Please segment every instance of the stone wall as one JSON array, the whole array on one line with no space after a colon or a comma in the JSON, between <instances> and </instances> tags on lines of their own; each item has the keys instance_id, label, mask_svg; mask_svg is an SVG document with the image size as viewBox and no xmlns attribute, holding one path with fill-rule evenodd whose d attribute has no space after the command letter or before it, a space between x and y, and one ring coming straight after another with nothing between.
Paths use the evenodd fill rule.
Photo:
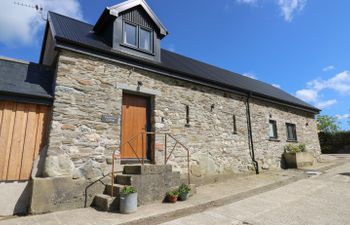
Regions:
<instances>
[{"instance_id":1,"label":"stone wall","mask_svg":"<svg viewBox=\"0 0 350 225\"><path fill-rule=\"evenodd\" d=\"M131 68L107 61L62 50L58 59L56 90L48 154L46 162L45 175L49 177L53 177L62 175L88 179L104 175L110 170L109 159L113 151L118 149L120 138L120 123L123 88L132 89L137 86L138 81L142 81L143 85L139 92L151 94L153 111L152 115L153 129L157 132L170 132L191 150L191 174L194 179L201 180L208 177L223 176L254 171L249 152L245 98L206 87ZM279 168L284 145L286 145L285 122L292 122L297 124L297 132L301 142L306 143L308 148L318 154L319 150L315 121L311 115L284 107L256 100L251 105L253 129L253 134L257 156L261 166L266 169L273 168ZM183 174L187 172L185 150L177 148L170 160L174 170L179 171ZM267 137L268 122L271 114L277 121L281 141L277 142L269 141ZM164 160L164 149L156 149L153 159L156 164L162 164ZM115 123L105 123L101 121L102 115L110 115L118 119ZM190 109L190 126L186 126L186 104ZM233 114L236 118L237 133L233 133ZM156 144L162 142L162 136L156 136Z\"/></svg>"},{"instance_id":2,"label":"stone wall","mask_svg":"<svg viewBox=\"0 0 350 225\"><path fill-rule=\"evenodd\" d=\"M320 146L317 131L317 127L316 122L312 113L310 113L292 108L271 103L264 102L260 100L253 100L251 103L252 133L254 141L254 146L256 154L256 158L259 163L260 168L264 170L283 167L282 163L283 163L282 155L284 151L284 146L292 142L287 141L287 136L286 123L292 123L296 125L297 135L297 140L296 144L302 143L306 145L307 150L313 153L316 158L320 153ZM269 120L275 120L277 125L277 133L278 135L277 140L270 140L268 134Z\"/></svg>"}]
</instances>

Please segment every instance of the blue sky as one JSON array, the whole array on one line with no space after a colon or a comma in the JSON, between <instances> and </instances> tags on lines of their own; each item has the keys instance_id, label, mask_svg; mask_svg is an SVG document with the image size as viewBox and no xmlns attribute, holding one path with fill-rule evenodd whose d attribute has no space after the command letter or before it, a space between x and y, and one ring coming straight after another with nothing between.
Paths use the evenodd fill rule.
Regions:
<instances>
[{"instance_id":1,"label":"blue sky","mask_svg":"<svg viewBox=\"0 0 350 225\"><path fill-rule=\"evenodd\" d=\"M148 3L171 33L162 42L162 47L190 57L204 61L275 85L292 94L301 98L306 101L323 109L322 114L337 116L343 129L350 129L346 119L350 113L350 46L350 30L349 26L350 16L348 12L350 1L346 0L331 1L327 0L222 0L218 1L208 0L166 0L147 0ZM14 5L12 0L2 0L0 4L0 55L37 62L40 54L44 23L34 9ZM56 11L85 21L94 24L104 8L122 2L119 0L21 0L31 5L39 4L46 10Z\"/></svg>"}]
</instances>

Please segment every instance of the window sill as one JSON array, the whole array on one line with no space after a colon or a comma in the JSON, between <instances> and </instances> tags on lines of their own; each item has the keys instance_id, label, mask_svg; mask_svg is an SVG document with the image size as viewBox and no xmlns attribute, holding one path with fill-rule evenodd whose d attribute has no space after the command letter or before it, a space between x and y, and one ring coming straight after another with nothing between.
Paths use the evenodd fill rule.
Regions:
<instances>
[{"instance_id":1,"label":"window sill","mask_svg":"<svg viewBox=\"0 0 350 225\"><path fill-rule=\"evenodd\" d=\"M134 50L140 52L150 55L155 56L155 54L153 52L141 49L135 46L123 43L120 43L121 46Z\"/></svg>"},{"instance_id":2,"label":"window sill","mask_svg":"<svg viewBox=\"0 0 350 225\"><path fill-rule=\"evenodd\" d=\"M285 141L288 142L298 143L298 140L288 139Z\"/></svg>"},{"instance_id":3,"label":"window sill","mask_svg":"<svg viewBox=\"0 0 350 225\"><path fill-rule=\"evenodd\" d=\"M274 142L280 142L280 139L274 138L270 138L267 140Z\"/></svg>"}]
</instances>

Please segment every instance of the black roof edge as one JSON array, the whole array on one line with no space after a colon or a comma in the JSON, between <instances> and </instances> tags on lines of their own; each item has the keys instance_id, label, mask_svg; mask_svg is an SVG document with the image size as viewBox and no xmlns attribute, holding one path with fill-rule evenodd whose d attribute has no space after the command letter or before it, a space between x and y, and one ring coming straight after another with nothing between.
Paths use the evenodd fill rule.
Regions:
<instances>
[{"instance_id":1,"label":"black roof edge","mask_svg":"<svg viewBox=\"0 0 350 225\"><path fill-rule=\"evenodd\" d=\"M96 33L98 33L102 30L103 26L108 19L109 18L111 17L109 10L110 9L105 8L95 25L93 27L93 31Z\"/></svg>"},{"instance_id":2,"label":"black roof edge","mask_svg":"<svg viewBox=\"0 0 350 225\"><path fill-rule=\"evenodd\" d=\"M44 38L42 42L41 51L40 53L39 64L42 64L45 51L46 51L46 45L48 33L49 26L49 22L46 22L44 34Z\"/></svg>"},{"instance_id":3,"label":"black roof edge","mask_svg":"<svg viewBox=\"0 0 350 225\"><path fill-rule=\"evenodd\" d=\"M36 104L43 105L52 106L53 104L53 97L47 97L24 94L21 94L17 93L0 91L0 100L12 101L16 102L32 104Z\"/></svg>"},{"instance_id":4,"label":"black roof edge","mask_svg":"<svg viewBox=\"0 0 350 225\"><path fill-rule=\"evenodd\" d=\"M308 107L296 104L286 101L257 93L251 91L229 86L223 87L224 84L215 82L197 77L192 74L185 73L180 71L172 70L170 69L150 61L146 59L138 58L124 54L119 53L115 52L107 51L73 41L69 40L59 37L55 37L57 41L55 44L56 48L60 48L78 52L79 53L87 54L96 57L102 58L106 60L112 61L130 66L138 67L138 68L164 75L179 79L185 80L190 82L208 86L213 88L218 89L245 96L249 97L248 96L252 94L252 98L259 98L263 100L267 99L277 104L283 105L291 107L316 114L319 114L321 110L320 109ZM158 70L154 70L154 68L164 70L170 72L170 73ZM84 49L76 49L74 46L79 46ZM117 59L112 59L108 56L113 56L113 58L118 57ZM195 79L187 79L188 75L189 76ZM88 49L94 51L89 54ZM144 64L146 64L152 68L145 67ZM137 64L130 63L132 61ZM142 65L138 64L142 62ZM73 46L68 46L70 45L75 45ZM102 53L103 55L99 55ZM106 55L106 57L102 56ZM197 82L200 80L201 82Z\"/></svg>"}]
</instances>

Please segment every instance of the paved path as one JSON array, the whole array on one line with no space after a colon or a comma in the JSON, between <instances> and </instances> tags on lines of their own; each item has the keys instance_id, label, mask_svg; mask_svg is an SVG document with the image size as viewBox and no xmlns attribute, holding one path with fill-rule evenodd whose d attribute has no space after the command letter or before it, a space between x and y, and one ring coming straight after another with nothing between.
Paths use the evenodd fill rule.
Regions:
<instances>
[{"instance_id":1,"label":"paved path","mask_svg":"<svg viewBox=\"0 0 350 225\"><path fill-rule=\"evenodd\" d=\"M331 169L320 175L317 175L309 179L304 179L265 193L259 194L234 203L202 212L165 223L163 225L195 225L218 224L223 225L228 224L232 225L239 224L268 225L344 225L350 224L350 158L348 155L348 162L341 166Z\"/></svg>"},{"instance_id":2,"label":"paved path","mask_svg":"<svg viewBox=\"0 0 350 225\"><path fill-rule=\"evenodd\" d=\"M187 201L174 204L168 204L156 203L139 207L137 213L126 215L115 213L100 212L92 208L70 210L41 215L23 217L0 220L0 225L93 225L140 224L156 224L174 219L182 216L191 215L166 223L170 224L256 224L266 224L270 225L281 224L350 224L350 211L349 207L350 199L348 192L350 185L349 177L338 173L350 172L350 157L347 164L341 167L337 162L321 164L308 169L323 170L328 167L334 165L338 166L326 174L308 179L304 172L299 170L282 170L265 172L258 176L254 175L239 177L220 183L202 186L197 189L197 194ZM198 214L195 212L204 212Z\"/></svg>"}]
</instances>

